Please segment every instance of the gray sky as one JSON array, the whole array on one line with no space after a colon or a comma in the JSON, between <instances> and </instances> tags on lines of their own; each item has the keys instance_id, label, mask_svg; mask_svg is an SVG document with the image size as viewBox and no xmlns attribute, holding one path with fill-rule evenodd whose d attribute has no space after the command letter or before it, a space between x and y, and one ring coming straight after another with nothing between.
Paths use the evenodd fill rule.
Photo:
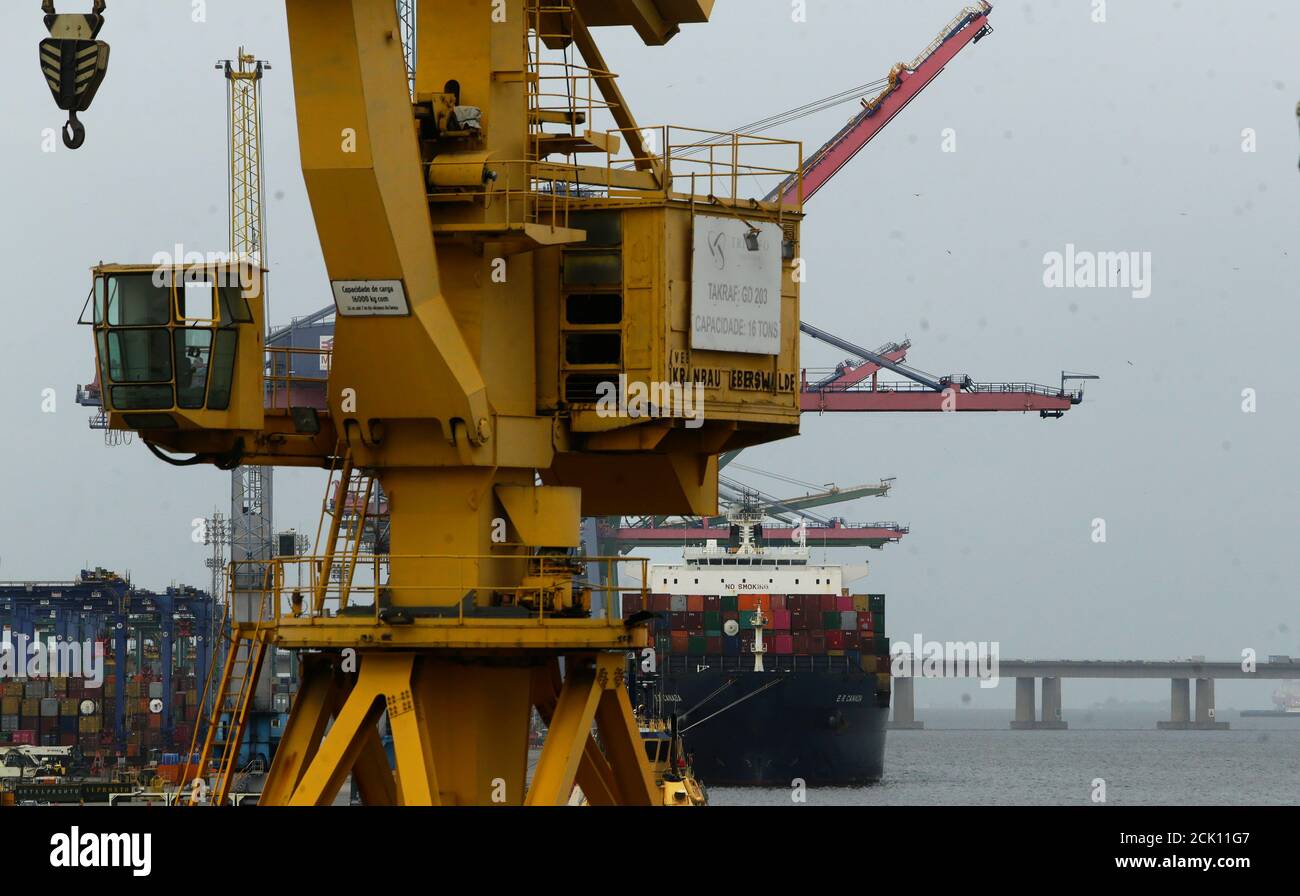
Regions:
<instances>
[{"instance_id":1,"label":"gray sky","mask_svg":"<svg viewBox=\"0 0 1300 896\"><path fill-rule=\"evenodd\" d=\"M996 4L993 36L967 51L810 205L803 243L811 274L803 296L803 318L868 347L911 336L913 365L937 373L969 373L977 380L1055 382L1063 368L1100 374L1085 403L1059 422L1018 415L808 415L800 440L747 451L743 462L809 481L848 484L898 477L893 496L845 506L850 520L896 519L913 527L902 544L871 553L870 590L888 593L890 636L1000 641L1004 657L1236 658L1242 649L1299 655L1296 444L1295 293L1300 186L1295 35L1300 32L1300 6L1285 0L1111 0L1105 24L1091 22L1092 0ZM212 66L243 44L275 64L264 87L272 309L277 321L329 304L329 291L297 160L290 64L281 3L208 0L206 23L192 23L189 1L114 0L103 36L113 47L109 76L85 121L89 138L81 152L42 153L42 130L62 124L35 62L43 31L38 2L4 4L0 43L8 84L0 173L9 207L2 238L16 290L0 307L7 500L0 544L0 579L67 579L85 564L129 570L139 584L206 583L205 549L191 541L191 520L228 505L228 474L165 467L140 446L106 448L74 400L74 386L93 377L90 333L75 326L95 261L146 261L179 240L192 250L220 250L227 245L225 83ZM646 49L630 34L602 33L602 45L641 121L726 129L885 75L894 62L912 58L960 8L962 0L809 0L809 22L792 24L788 0L719 0L713 25L688 28L665 49ZM1153 294L1137 300L1126 290L1044 288L1043 256L1070 243L1087 250L1152 252ZM277 471L277 525L314 532L323 484L321 474ZM1066 683L1066 707L1114 695L1122 699L1167 699L1168 684ZM951 702L969 690L979 705L1011 705L1010 689L986 692L953 683L923 685L917 701ZM777 132L817 146L852 113L840 108ZM1219 705L1265 705L1272 686L1222 683ZM804 366L830 366L841 353L804 340ZM1241 412L1244 388L1258 390L1258 413ZM1242 152L1242 129L1256 129L1258 152ZM57 389L57 412L41 412L44 388ZM941 152L943 129L956 130L958 152ZM1106 519L1107 543L1093 544L1091 522ZM865 552L833 552L831 560L857 562ZM769 492L790 489L746 475Z\"/></svg>"}]
</instances>

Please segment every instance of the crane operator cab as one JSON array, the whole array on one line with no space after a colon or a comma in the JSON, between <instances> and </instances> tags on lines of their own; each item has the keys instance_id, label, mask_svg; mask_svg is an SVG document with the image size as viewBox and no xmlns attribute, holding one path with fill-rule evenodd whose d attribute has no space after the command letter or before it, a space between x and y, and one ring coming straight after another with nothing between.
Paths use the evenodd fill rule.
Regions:
<instances>
[{"instance_id":1,"label":"crane operator cab","mask_svg":"<svg viewBox=\"0 0 1300 896\"><path fill-rule=\"evenodd\" d=\"M231 434L259 432L263 427L264 375L262 269L246 262L177 266L149 265L102 265L94 268L89 322L84 311L81 322L93 324L99 377L110 428L164 435L172 431L211 440L211 444L185 443L188 450L207 452L224 450Z\"/></svg>"}]
</instances>

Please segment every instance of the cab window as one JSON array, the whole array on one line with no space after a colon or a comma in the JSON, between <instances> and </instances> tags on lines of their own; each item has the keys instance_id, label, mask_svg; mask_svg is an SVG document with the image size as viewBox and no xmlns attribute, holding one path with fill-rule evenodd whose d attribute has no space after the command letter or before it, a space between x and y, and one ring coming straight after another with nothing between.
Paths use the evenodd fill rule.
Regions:
<instances>
[{"instance_id":1,"label":"cab window","mask_svg":"<svg viewBox=\"0 0 1300 896\"><path fill-rule=\"evenodd\" d=\"M170 319L170 284L156 285L152 272L109 276L107 283L107 324L112 327L123 326L166 325Z\"/></svg>"}]
</instances>

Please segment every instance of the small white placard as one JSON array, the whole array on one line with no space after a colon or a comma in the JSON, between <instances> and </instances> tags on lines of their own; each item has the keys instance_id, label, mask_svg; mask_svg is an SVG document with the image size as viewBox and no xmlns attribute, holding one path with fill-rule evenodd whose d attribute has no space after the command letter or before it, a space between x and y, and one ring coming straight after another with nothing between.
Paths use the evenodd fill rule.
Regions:
<instances>
[{"instance_id":1,"label":"small white placard","mask_svg":"<svg viewBox=\"0 0 1300 896\"><path fill-rule=\"evenodd\" d=\"M749 224L737 218L698 215L694 222L691 322L691 348L770 355L780 354L780 343L783 230L774 223Z\"/></svg>"},{"instance_id":2,"label":"small white placard","mask_svg":"<svg viewBox=\"0 0 1300 896\"><path fill-rule=\"evenodd\" d=\"M402 316L410 313L403 283L399 280L340 280L332 282L335 304L339 315L346 316Z\"/></svg>"}]
</instances>

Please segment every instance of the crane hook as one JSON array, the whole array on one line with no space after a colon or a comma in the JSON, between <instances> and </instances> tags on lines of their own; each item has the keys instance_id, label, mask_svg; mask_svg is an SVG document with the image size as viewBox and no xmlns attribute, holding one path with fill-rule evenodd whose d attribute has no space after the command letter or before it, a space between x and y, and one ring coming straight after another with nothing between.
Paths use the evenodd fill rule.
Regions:
<instances>
[{"instance_id":1,"label":"crane hook","mask_svg":"<svg viewBox=\"0 0 1300 896\"><path fill-rule=\"evenodd\" d=\"M85 127L78 119L75 111L70 111L69 119L62 130L62 138L66 147L74 150L80 148L85 142Z\"/></svg>"},{"instance_id":2,"label":"crane hook","mask_svg":"<svg viewBox=\"0 0 1300 896\"><path fill-rule=\"evenodd\" d=\"M85 129L77 114L88 109L106 73L109 55L109 44L96 39L103 26L107 0L95 0L91 14L58 14L53 0L43 0L42 7L50 37L40 43L40 60L42 72L59 108L68 111L70 117L62 130L63 145L74 150L80 148L85 142Z\"/></svg>"}]
</instances>

